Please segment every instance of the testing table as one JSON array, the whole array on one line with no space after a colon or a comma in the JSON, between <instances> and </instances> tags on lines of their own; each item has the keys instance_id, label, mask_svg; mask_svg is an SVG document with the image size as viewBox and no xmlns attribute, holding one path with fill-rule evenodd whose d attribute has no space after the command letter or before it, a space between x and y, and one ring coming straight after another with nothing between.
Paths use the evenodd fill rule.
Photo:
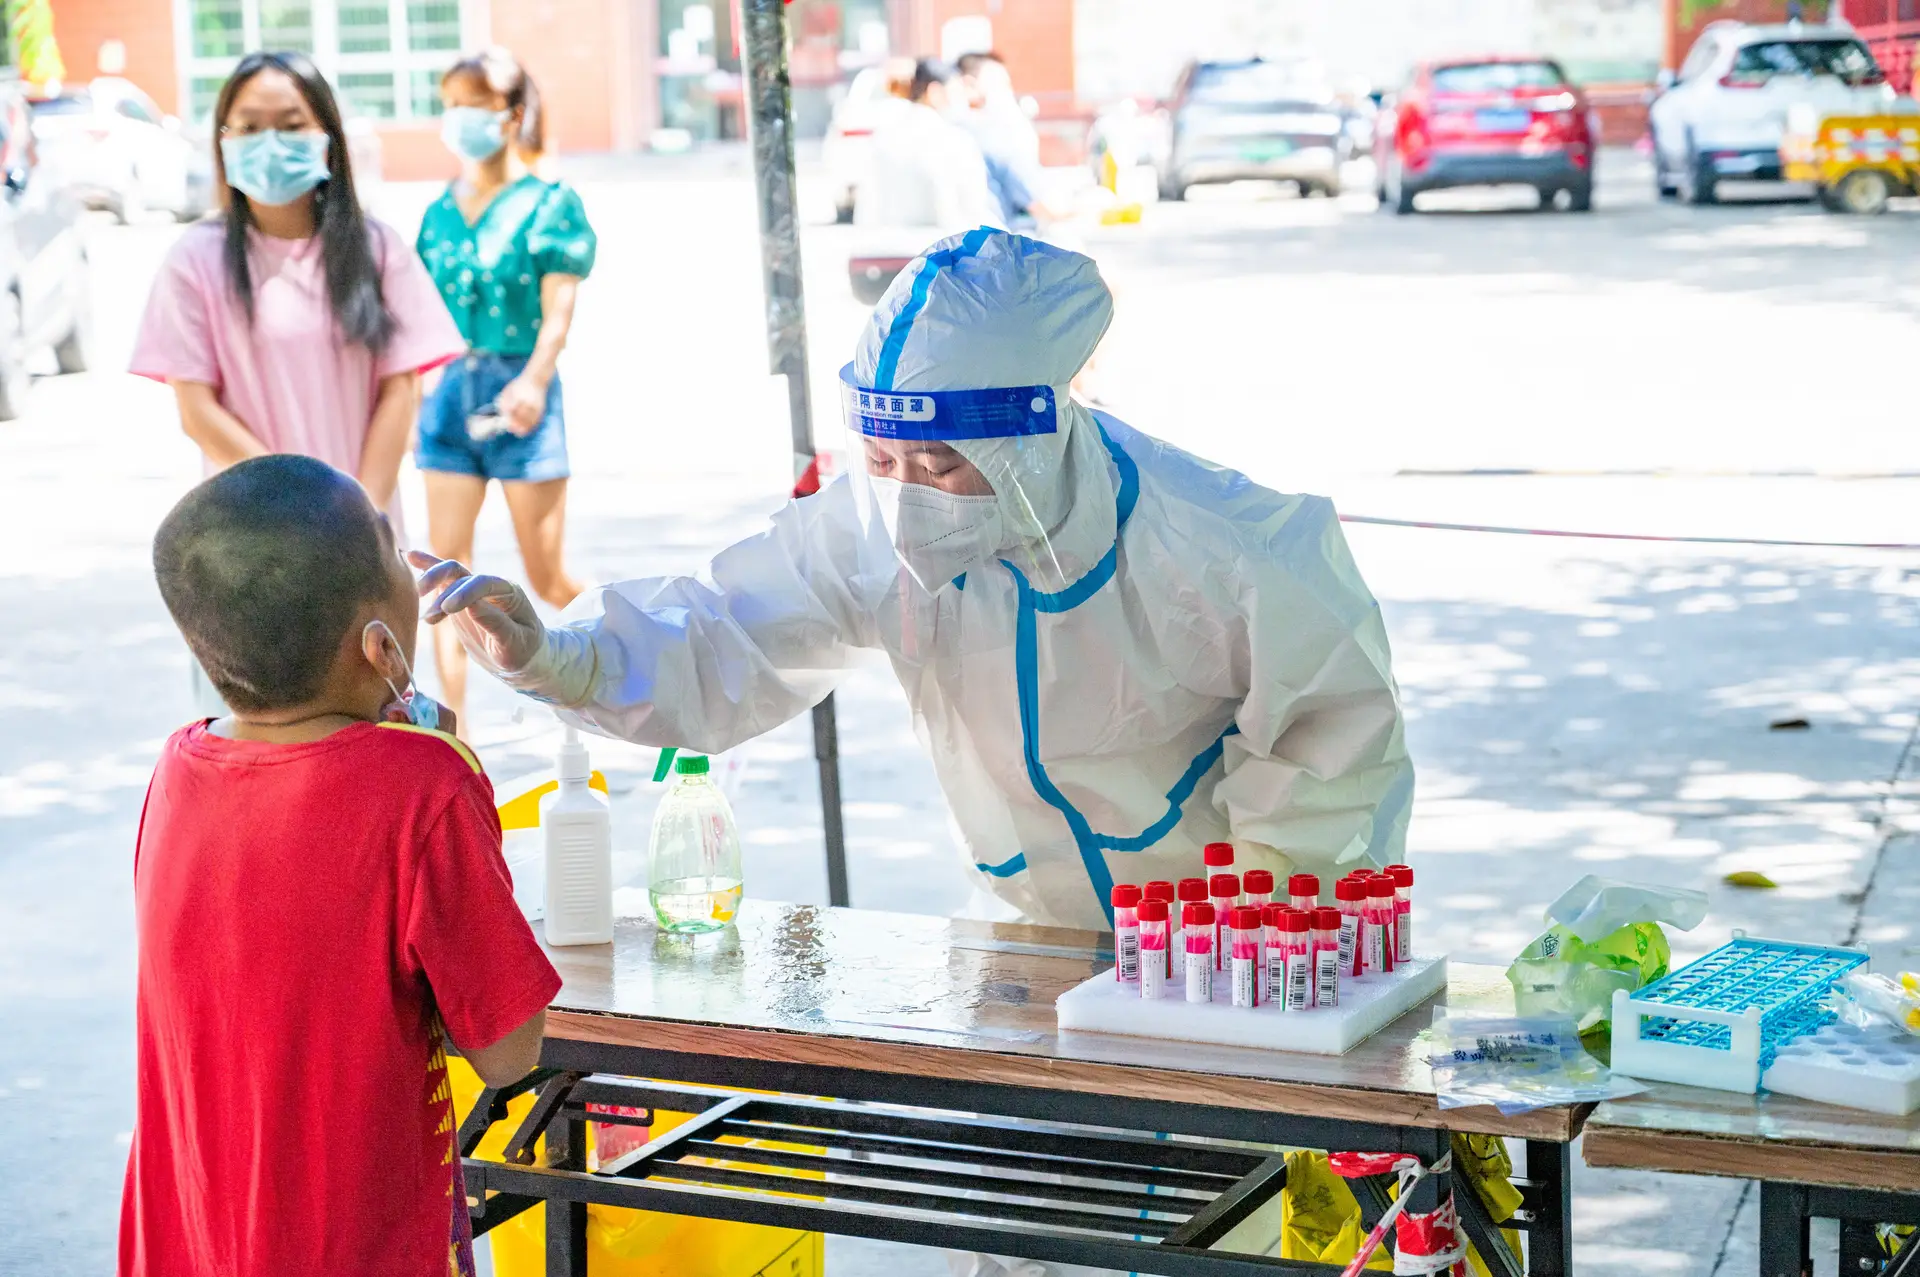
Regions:
<instances>
[{"instance_id":1,"label":"testing table","mask_svg":"<svg viewBox=\"0 0 1920 1277\"><path fill-rule=\"evenodd\" d=\"M1570 1271L1569 1151L1588 1109L1559 1107L1505 1118L1491 1108L1439 1109L1416 1034L1430 1023L1434 998L1341 1058L1057 1031L1055 997L1111 964L1110 938L1098 933L748 901L735 928L702 938L664 935L645 920L620 920L613 944L549 950L565 984L549 1013L540 1070L508 1092L484 1092L459 1133L477 1232L545 1200L550 1275L584 1277L587 1202L1181 1277L1334 1271L1321 1265L1209 1249L1285 1187L1285 1156L1241 1143L1413 1154L1430 1166L1449 1149L1450 1132L1490 1133L1525 1140L1524 1206L1506 1226L1527 1232L1530 1262L1522 1268L1470 1188L1455 1193L1465 1228L1498 1277L1561 1277ZM587 1105L655 1108L698 1115L639 1150L588 1172L584 1154ZM1511 1005L1497 968L1456 966L1443 998L1454 1005ZM510 1097L538 1092L499 1163L470 1156ZM1442 1173L1416 1185L1410 1209L1435 1210L1450 1180ZM1386 1202L1381 1185L1355 1182L1369 1222Z\"/></svg>"},{"instance_id":2,"label":"testing table","mask_svg":"<svg viewBox=\"0 0 1920 1277\"><path fill-rule=\"evenodd\" d=\"M1875 1223L1920 1224L1920 1113L1894 1117L1778 1095L1747 1095L1656 1083L1645 1093L1601 1105L1588 1122L1582 1154L1589 1165L1752 1179L1760 1182L1760 1277L1796 1277L1810 1272L1808 1222L1813 1216L1841 1220L1841 1274L1873 1272L1882 1253L1871 1235ZM1920 1243L1910 1242L1897 1260L1904 1277L1920 1277Z\"/></svg>"}]
</instances>

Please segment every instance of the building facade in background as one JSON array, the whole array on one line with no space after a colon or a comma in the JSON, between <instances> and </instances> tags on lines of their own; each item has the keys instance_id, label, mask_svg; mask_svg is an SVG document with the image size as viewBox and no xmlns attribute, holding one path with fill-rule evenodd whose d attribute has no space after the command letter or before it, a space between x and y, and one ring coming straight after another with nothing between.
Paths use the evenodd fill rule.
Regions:
<instances>
[{"instance_id":1,"label":"building facade in background","mask_svg":"<svg viewBox=\"0 0 1920 1277\"><path fill-rule=\"evenodd\" d=\"M122 73L191 126L204 126L221 82L242 55L255 49L296 49L309 54L336 85L350 118L379 132L385 175L400 179L445 177L455 168L438 143L439 75L461 52L497 42L519 55L545 94L551 145L573 153L668 149L744 136L738 0L53 0L56 29L71 81ZM830 111L855 73L894 54L937 55L956 31L1005 49L1018 85L1058 112L1073 97L1072 0L794 0L788 6L796 122L802 137L824 133Z\"/></svg>"}]
</instances>

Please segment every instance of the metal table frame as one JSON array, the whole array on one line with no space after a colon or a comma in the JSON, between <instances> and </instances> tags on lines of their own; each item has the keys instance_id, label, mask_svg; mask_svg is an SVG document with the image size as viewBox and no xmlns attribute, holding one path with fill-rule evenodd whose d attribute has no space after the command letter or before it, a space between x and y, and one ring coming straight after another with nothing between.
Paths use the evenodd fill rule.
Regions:
<instances>
[{"instance_id":1,"label":"metal table frame","mask_svg":"<svg viewBox=\"0 0 1920 1277\"><path fill-rule=\"evenodd\" d=\"M860 1067L771 1062L549 1037L538 1070L511 1088L483 1091L458 1134L476 1237L536 1204L548 1203L546 1269L550 1277L585 1277L587 1204L591 1203L1177 1277L1229 1277L1338 1271L1327 1265L1208 1249L1286 1186L1285 1157L1223 1141L1362 1152L1406 1152L1430 1165L1451 1147L1448 1130L1254 1111L1205 1103L1205 1075L1195 1075L1196 1102L1176 1104L1038 1087L900 1075ZM1571 1271L1571 1144L1527 1140L1522 1209L1497 1223L1464 1181L1455 1195L1463 1229L1498 1277L1566 1277ZM645 1123L586 1109L589 1104L693 1112L697 1117L608 1166L587 1172L585 1122ZM537 1097L498 1162L471 1156L509 1101L532 1090ZM1415 1186L1411 1209L1436 1210L1452 1178L1443 1172ZM1366 1224L1376 1222L1387 1200L1384 1182L1354 1181ZM1500 1227L1526 1231L1531 1263L1524 1266L1504 1242ZM752 1150L720 1140L745 1136L822 1150ZM535 1142L545 1137L544 1165L535 1165Z\"/></svg>"},{"instance_id":2,"label":"metal table frame","mask_svg":"<svg viewBox=\"0 0 1920 1277\"><path fill-rule=\"evenodd\" d=\"M1920 1225L1920 1193L1903 1193L1768 1181L1760 1182L1759 1277L1812 1277L1809 1225L1812 1218L1831 1218L1840 1221L1839 1273L1844 1277L1880 1272L1885 1259L1884 1277L1920 1277L1920 1230L1908 1238L1898 1254L1887 1261L1875 1235L1875 1225L1882 1223Z\"/></svg>"}]
</instances>

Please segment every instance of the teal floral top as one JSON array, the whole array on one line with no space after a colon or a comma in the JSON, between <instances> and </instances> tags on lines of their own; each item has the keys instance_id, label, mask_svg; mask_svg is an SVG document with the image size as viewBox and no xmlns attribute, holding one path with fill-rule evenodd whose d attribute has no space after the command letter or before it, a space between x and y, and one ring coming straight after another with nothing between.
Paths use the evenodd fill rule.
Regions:
<instances>
[{"instance_id":1,"label":"teal floral top","mask_svg":"<svg viewBox=\"0 0 1920 1277\"><path fill-rule=\"evenodd\" d=\"M450 187L425 213L415 246L460 332L473 351L522 357L533 352L542 318L540 280L550 273L587 277L595 261L597 241L577 193L568 186L527 175L500 191L472 226L465 221Z\"/></svg>"}]
</instances>

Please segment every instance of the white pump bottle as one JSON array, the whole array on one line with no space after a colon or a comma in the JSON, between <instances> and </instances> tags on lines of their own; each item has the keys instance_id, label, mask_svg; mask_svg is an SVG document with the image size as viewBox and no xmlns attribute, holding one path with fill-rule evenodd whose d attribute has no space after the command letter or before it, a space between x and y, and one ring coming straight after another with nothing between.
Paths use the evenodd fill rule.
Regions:
<instances>
[{"instance_id":1,"label":"white pump bottle","mask_svg":"<svg viewBox=\"0 0 1920 1277\"><path fill-rule=\"evenodd\" d=\"M591 771L587 753L574 726L568 723L557 762L558 789L542 798L541 825L545 841L545 939L549 945L561 946L609 943L612 938L612 868L610 811L607 797L589 787Z\"/></svg>"}]
</instances>

